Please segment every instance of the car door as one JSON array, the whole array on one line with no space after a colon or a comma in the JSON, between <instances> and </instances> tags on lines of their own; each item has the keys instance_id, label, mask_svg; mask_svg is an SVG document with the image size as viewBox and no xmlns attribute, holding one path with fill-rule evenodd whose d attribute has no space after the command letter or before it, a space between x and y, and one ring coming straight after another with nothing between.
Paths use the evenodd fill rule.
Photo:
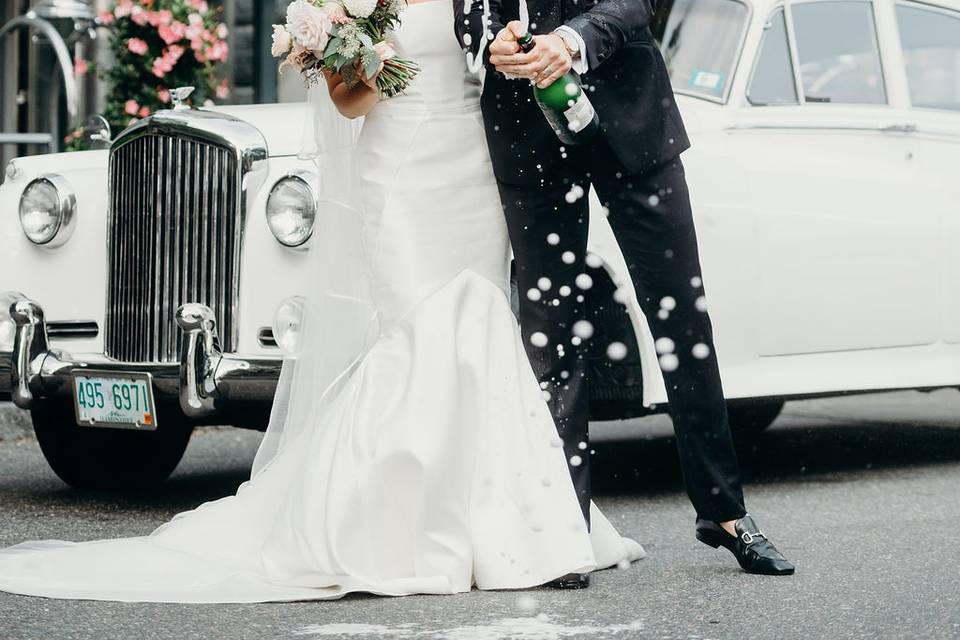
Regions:
<instances>
[{"instance_id":1,"label":"car door","mask_svg":"<svg viewBox=\"0 0 960 640\"><path fill-rule=\"evenodd\" d=\"M899 125L907 114L890 102L873 3L857 0L790 1L771 14L747 88L746 101L729 133L748 166L751 196L755 210L756 258L760 273L754 313L762 320L756 337L759 356L776 356L832 352L925 344L937 339L936 321L929 312L933 304L935 260L928 248L936 236L936 219L917 204L912 182L913 165L907 148L909 132Z\"/></svg>"},{"instance_id":2,"label":"car door","mask_svg":"<svg viewBox=\"0 0 960 640\"><path fill-rule=\"evenodd\" d=\"M897 30L900 42L906 83L912 110L909 119L911 151L919 173L916 185L917 201L939 217L943 229L933 249L943 271L942 288L937 299L941 302L942 336L948 343L960 343L960 240L960 182L957 177L960 166L960 11L914 2L898 2L894 7Z\"/></svg>"}]
</instances>

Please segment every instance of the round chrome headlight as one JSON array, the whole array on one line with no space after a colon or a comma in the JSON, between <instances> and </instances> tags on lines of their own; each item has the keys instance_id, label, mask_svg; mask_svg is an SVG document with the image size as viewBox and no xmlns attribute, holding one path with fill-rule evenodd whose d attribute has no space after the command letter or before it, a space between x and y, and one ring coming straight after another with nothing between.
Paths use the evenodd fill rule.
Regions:
<instances>
[{"instance_id":1,"label":"round chrome headlight","mask_svg":"<svg viewBox=\"0 0 960 640\"><path fill-rule=\"evenodd\" d=\"M277 182L272 189L268 198L266 210L267 221L272 233L279 242L288 247L299 247L306 243L312 235L318 207L317 194L313 184L313 177L305 172L288 175Z\"/></svg>"},{"instance_id":2,"label":"round chrome headlight","mask_svg":"<svg viewBox=\"0 0 960 640\"><path fill-rule=\"evenodd\" d=\"M21 197L19 205L19 215L22 229L27 238L35 244L48 247L57 247L65 243L72 234L76 210L76 196L69 182L60 175L50 174L34 180L28 184Z\"/></svg>"},{"instance_id":3,"label":"round chrome headlight","mask_svg":"<svg viewBox=\"0 0 960 640\"><path fill-rule=\"evenodd\" d=\"M15 302L27 298L22 294L14 291L0 292L0 352L11 352L13 349L16 331L16 324L10 313L10 309Z\"/></svg>"},{"instance_id":4,"label":"round chrome headlight","mask_svg":"<svg viewBox=\"0 0 960 640\"><path fill-rule=\"evenodd\" d=\"M278 307L273 318L273 330L276 343L286 356L293 358L299 354L302 331L302 325L305 312L305 299L299 295L285 299Z\"/></svg>"}]
</instances>

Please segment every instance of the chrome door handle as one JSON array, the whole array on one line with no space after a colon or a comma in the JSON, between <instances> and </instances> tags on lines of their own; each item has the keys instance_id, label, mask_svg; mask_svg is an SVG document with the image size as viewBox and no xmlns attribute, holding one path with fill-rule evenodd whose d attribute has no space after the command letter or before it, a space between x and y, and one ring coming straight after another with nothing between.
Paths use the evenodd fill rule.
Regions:
<instances>
[{"instance_id":1,"label":"chrome door handle","mask_svg":"<svg viewBox=\"0 0 960 640\"><path fill-rule=\"evenodd\" d=\"M885 133L915 133L918 128L916 124L912 123L897 123L882 127L879 130Z\"/></svg>"}]
</instances>

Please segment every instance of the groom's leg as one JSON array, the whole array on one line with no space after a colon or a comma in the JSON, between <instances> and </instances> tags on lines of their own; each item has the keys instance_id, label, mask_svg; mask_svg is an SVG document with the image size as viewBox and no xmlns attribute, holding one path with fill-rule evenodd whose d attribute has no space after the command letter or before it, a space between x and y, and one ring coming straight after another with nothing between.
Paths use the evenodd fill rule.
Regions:
<instances>
[{"instance_id":1,"label":"groom's leg","mask_svg":"<svg viewBox=\"0 0 960 640\"><path fill-rule=\"evenodd\" d=\"M566 198L571 189L572 178L556 177L554 183L536 187L499 184L514 253L520 300L520 321L523 340L536 376L540 382L558 430L584 517L589 525L590 488L586 359L581 346L572 341L574 323L583 318L584 308L576 282L577 276L584 273L588 222L588 200L585 196L571 203Z\"/></svg>"},{"instance_id":2,"label":"groom's leg","mask_svg":"<svg viewBox=\"0 0 960 640\"><path fill-rule=\"evenodd\" d=\"M746 515L737 458L733 446L715 351L711 323L706 308L697 241L683 166L678 159L644 175L627 175L621 167L607 166L594 174L595 185L602 201L610 210L609 221L622 249L636 287L640 303L662 355L661 363L687 491L699 517L723 523Z\"/></svg>"}]
</instances>

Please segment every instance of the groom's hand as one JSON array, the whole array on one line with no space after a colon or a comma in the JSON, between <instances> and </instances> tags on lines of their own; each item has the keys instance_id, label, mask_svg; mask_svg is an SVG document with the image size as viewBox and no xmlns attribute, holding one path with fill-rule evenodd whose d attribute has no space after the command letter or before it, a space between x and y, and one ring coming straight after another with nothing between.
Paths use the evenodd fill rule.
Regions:
<instances>
[{"instance_id":1,"label":"groom's hand","mask_svg":"<svg viewBox=\"0 0 960 640\"><path fill-rule=\"evenodd\" d=\"M497 59L505 59L522 52L518 42L519 38L524 35L522 25L519 21L512 21L505 26L497 35L493 42L489 46L490 60L493 64Z\"/></svg>"},{"instance_id":2,"label":"groom's hand","mask_svg":"<svg viewBox=\"0 0 960 640\"><path fill-rule=\"evenodd\" d=\"M528 53L522 52L517 42L518 38L523 35L521 22L513 21L500 32L490 47L490 61L499 72L510 77L525 78L531 80L541 87L548 86L572 69L572 58L563 39L559 35L553 34L534 36L537 45Z\"/></svg>"}]
</instances>

